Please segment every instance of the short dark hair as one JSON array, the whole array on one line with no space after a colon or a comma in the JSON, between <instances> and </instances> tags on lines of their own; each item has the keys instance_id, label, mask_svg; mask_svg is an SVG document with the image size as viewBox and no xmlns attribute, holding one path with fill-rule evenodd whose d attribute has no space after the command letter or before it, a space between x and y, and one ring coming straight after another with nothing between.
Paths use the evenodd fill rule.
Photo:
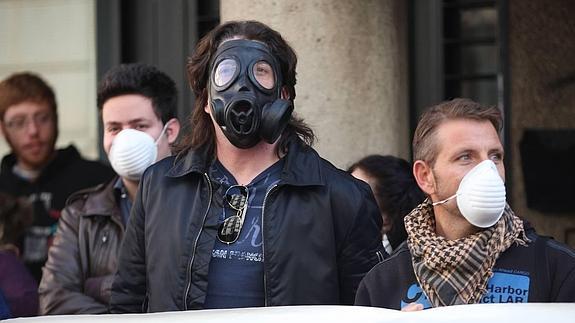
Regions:
<instances>
[{"instance_id":1,"label":"short dark hair","mask_svg":"<svg viewBox=\"0 0 575 323\"><path fill-rule=\"evenodd\" d=\"M484 106L469 99L461 98L457 98L452 100L443 102L427 109L422 115L419 121L413 138L412 147L415 160L422 160L433 166L437 156L437 144L434 139L437 128L442 123L448 120L463 119L467 119L479 121L489 121L498 133L501 131L502 123L502 115L500 110L495 106Z\"/></svg>"},{"instance_id":2,"label":"short dark hair","mask_svg":"<svg viewBox=\"0 0 575 323\"><path fill-rule=\"evenodd\" d=\"M9 107L25 102L45 103L51 108L56 118L56 125L57 123L57 107L55 95L53 90L47 82L42 79L39 75L29 72L23 72L10 75L9 77L0 82L0 120L4 121L4 114Z\"/></svg>"},{"instance_id":3,"label":"short dark hair","mask_svg":"<svg viewBox=\"0 0 575 323\"><path fill-rule=\"evenodd\" d=\"M403 218L424 200L425 196L417 184L412 172L412 167L410 163L403 159L394 156L370 155L358 161L348 168L348 172L352 172L357 169L361 170L374 180L375 185L373 193L382 212L388 215L392 224L391 231L386 233L393 249L397 248L407 237L407 233L405 229Z\"/></svg>"},{"instance_id":4,"label":"short dark hair","mask_svg":"<svg viewBox=\"0 0 575 323\"><path fill-rule=\"evenodd\" d=\"M134 94L141 95L150 99L156 115L164 124L171 119L177 117L177 89L174 81L166 74L153 66L141 63L134 63L132 64L122 64L111 69L105 74L98 87L97 101L98 109L101 111L106 101L111 98L123 95Z\"/></svg>"},{"instance_id":5,"label":"short dark hair","mask_svg":"<svg viewBox=\"0 0 575 323\"><path fill-rule=\"evenodd\" d=\"M0 247L9 244L16 244L25 230L32 222L32 208L30 204L22 198L18 198L0 191Z\"/></svg>"},{"instance_id":6,"label":"short dark hair","mask_svg":"<svg viewBox=\"0 0 575 323\"><path fill-rule=\"evenodd\" d=\"M194 52L187 65L188 79L192 90L195 96L194 109L190 117L191 131L183 140L178 150L182 151L190 148L195 149L205 148L208 153L213 153L215 148L215 133L210 116L203 109L208 103L208 93L207 88L210 75L210 64L220 44L224 41L237 36L250 40L255 40L265 43L269 48L271 52L278 60L283 78L282 83L286 89L293 104L296 94L295 90L297 57L294 51L278 32L263 23L255 21L230 21L215 28L200 40ZM278 151L286 152L289 142L298 137L311 146L315 139L312 129L296 116L293 114L279 142Z\"/></svg>"}]
</instances>

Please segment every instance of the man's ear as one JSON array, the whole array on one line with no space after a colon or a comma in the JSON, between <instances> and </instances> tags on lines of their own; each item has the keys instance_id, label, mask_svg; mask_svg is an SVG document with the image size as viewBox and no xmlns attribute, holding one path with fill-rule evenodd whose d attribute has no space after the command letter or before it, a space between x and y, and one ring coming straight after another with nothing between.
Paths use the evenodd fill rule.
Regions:
<instances>
[{"instance_id":1,"label":"man's ear","mask_svg":"<svg viewBox=\"0 0 575 323\"><path fill-rule=\"evenodd\" d=\"M207 94L207 98L206 103L204 107L204 109L205 113L210 114L211 112L211 108L210 104L211 100L209 92ZM207 91L206 89L205 91Z\"/></svg>"},{"instance_id":2,"label":"man's ear","mask_svg":"<svg viewBox=\"0 0 575 323\"><path fill-rule=\"evenodd\" d=\"M166 129L166 133L168 140L168 144L173 144L176 140L178 137L181 127L179 120L175 118L171 118L168 122Z\"/></svg>"},{"instance_id":3,"label":"man's ear","mask_svg":"<svg viewBox=\"0 0 575 323\"><path fill-rule=\"evenodd\" d=\"M413 165L413 174L416 180L418 185L425 194L429 195L434 194L436 186L435 184L435 180L433 175L431 166L422 160L417 160Z\"/></svg>"},{"instance_id":4,"label":"man's ear","mask_svg":"<svg viewBox=\"0 0 575 323\"><path fill-rule=\"evenodd\" d=\"M283 86L281 92L281 98L285 100L289 100L290 98L290 96L286 86Z\"/></svg>"}]
</instances>

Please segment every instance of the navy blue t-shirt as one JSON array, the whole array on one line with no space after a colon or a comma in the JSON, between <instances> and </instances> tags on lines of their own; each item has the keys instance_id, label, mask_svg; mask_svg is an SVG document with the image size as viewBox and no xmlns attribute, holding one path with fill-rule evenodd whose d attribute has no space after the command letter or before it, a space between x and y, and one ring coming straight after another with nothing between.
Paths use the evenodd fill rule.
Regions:
<instances>
[{"instance_id":1,"label":"navy blue t-shirt","mask_svg":"<svg viewBox=\"0 0 575 323\"><path fill-rule=\"evenodd\" d=\"M231 308L264 306L263 256L262 241L262 208L266 192L278 183L283 165L283 159L280 160L265 170L246 186L248 190L248 208L240 235L236 242L228 245L216 239L209 267L207 296L203 308ZM222 164L216 161L209 171L211 179L221 184L224 192L232 185L237 185L235 178L224 168ZM223 222L225 218L235 215L234 211L225 205L221 210L219 223Z\"/></svg>"}]
</instances>

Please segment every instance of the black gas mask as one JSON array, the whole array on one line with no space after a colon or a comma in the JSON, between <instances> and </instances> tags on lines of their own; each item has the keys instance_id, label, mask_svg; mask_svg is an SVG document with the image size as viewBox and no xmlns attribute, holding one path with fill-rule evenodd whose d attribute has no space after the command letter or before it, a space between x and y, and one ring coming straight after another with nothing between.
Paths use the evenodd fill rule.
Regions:
<instances>
[{"instance_id":1,"label":"black gas mask","mask_svg":"<svg viewBox=\"0 0 575 323\"><path fill-rule=\"evenodd\" d=\"M256 41L239 39L227 41L220 45L211 64L211 70L209 86L212 113L214 118L227 138L234 146L244 149L253 147L263 139L268 143L274 143L279 137L289 122L293 109L292 101L281 99L282 77L279 64L266 45Z\"/></svg>"}]
</instances>

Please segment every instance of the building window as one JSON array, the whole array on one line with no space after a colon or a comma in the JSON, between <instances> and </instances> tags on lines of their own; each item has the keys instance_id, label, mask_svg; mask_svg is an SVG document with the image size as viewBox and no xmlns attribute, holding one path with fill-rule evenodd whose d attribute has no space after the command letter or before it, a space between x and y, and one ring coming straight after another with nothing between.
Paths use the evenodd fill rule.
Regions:
<instances>
[{"instance_id":1,"label":"building window","mask_svg":"<svg viewBox=\"0 0 575 323\"><path fill-rule=\"evenodd\" d=\"M503 0L410 0L409 6L410 84L410 123L413 134L419 117L424 109L440 102L458 97L469 98L484 105L498 105L502 110L504 115L508 116L507 94L505 90L507 82L506 59L507 34L506 27L507 2ZM504 146L508 149L507 135L508 125L504 124Z\"/></svg>"},{"instance_id":2,"label":"building window","mask_svg":"<svg viewBox=\"0 0 575 323\"><path fill-rule=\"evenodd\" d=\"M495 1L477 1L443 0L443 40L444 62L444 99L450 99L456 97L463 97L470 98L483 104L494 105L498 103L498 92L497 85L499 53L498 36L498 19Z\"/></svg>"},{"instance_id":3,"label":"building window","mask_svg":"<svg viewBox=\"0 0 575 323\"><path fill-rule=\"evenodd\" d=\"M96 102L96 49L95 26L95 0L80 1L68 0L1 0L0 5L0 79L4 79L13 73L26 71L37 73L50 84L55 92L58 105L59 127L58 147L74 144L85 157L94 158L98 156L98 137ZM11 150L4 140L0 140L0 157Z\"/></svg>"}]
</instances>

